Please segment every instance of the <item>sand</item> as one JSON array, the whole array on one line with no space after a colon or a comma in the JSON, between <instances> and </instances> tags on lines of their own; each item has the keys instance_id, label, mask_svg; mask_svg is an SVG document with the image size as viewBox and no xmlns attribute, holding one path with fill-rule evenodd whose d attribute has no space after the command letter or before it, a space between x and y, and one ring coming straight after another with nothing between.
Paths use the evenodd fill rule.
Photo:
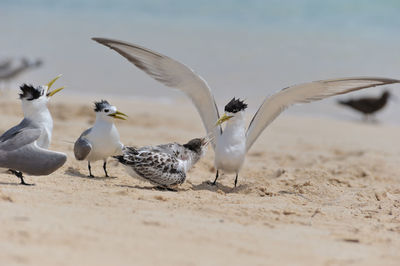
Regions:
<instances>
[{"instance_id":1,"label":"sand","mask_svg":"<svg viewBox=\"0 0 400 266\"><path fill-rule=\"evenodd\" d=\"M60 94L54 97L50 106L55 122L51 149L68 153L68 162L51 176L35 177L27 176L26 181L37 185L28 187L18 185L18 179L1 169L0 180L0 265L307 265L400 265L400 255L400 127L378 124L365 124L360 122L282 115L264 132L249 153L239 179L238 187L233 189L234 175L223 175L217 187L210 186L207 182L214 179L213 152L211 146L206 156L188 174L187 182L180 187L178 192L154 190L150 184L133 179L114 160L109 163L110 178L104 178L101 162L94 163L92 169L97 178L88 178L86 163L75 161L72 150L74 141L94 120L94 114L89 103L94 100ZM116 122L124 144L138 145L159 144L173 141L182 142L205 135L198 115L187 99L179 100L172 104L116 99L108 97L110 101L130 116L129 120ZM21 113L19 100L12 96L0 98L0 133L19 122Z\"/></svg>"}]
</instances>

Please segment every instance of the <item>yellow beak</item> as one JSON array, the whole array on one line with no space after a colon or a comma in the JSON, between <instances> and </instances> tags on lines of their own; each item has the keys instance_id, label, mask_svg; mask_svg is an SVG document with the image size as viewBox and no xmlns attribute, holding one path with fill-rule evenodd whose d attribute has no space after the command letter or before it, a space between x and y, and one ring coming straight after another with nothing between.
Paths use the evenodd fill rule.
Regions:
<instances>
[{"instance_id":1,"label":"yellow beak","mask_svg":"<svg viewBox=\"0 0 400 266\"><path fill-rule=\"evenodd\" d=\"M107 115L110 116L116 119L126 120L126 117L128 117L127 115L121 112L117 111L115 113Z\"/></svg>"},{"instance_id":2,"label":"yellow beak","mask_svg":"<svg viewBox=\"0 0 400 266\"><path fill-rule=\"evenodd\" d=\"M57 93L58 92L64 89L66 87L61 87L59 88L54 90L48 93L47 94L48 97L50 97Z\"/></svg>"},{"instance_id":3,"label":"yellow beak","mask_svg":"<svg viewBox=\"0 0 400 266\"><path fill-rule=\"evenodd\" d=\"M64 89L64 87L59 88L50 92L49 91L51 87L55 82L55 81L59 79L62 75L59 75L56 77L47 84L48 90L47 97L51 97L52 96L58 92Z\"/></svg>"},{"instance_id":4,"label":"yellow beak","mask_svg":"<svg viewBox=\"0 0 400 266\"><path fill-rule=\"evenodd\" d=\"M221 117L220 117L216 123L216 126L220 125L225 122L232 118L234 116L229 116L226 114L225 114Z\"/></svg>"},{"instance_id":5,"label":"yellow beak","mask_svg":"<svg viewBox=\"0 0 400 266\"><path fill-rule=\"evenodd\" d=\"M61 74L59 75L52 80L47 84L48 89L52 88L51 87L55 82L56 81L62 76Z\"/></svg>"}]
</instances>

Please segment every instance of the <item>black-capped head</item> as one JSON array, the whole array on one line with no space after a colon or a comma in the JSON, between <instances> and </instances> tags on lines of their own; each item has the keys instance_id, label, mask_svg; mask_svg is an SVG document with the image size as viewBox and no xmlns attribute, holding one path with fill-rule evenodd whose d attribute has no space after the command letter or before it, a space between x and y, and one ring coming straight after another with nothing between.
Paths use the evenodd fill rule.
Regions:
<instances>
[{"instance_id":1,"label":"black-capped head","mask_svg":"<svg viewBox=\"0 0 400 266\"><path fill-rule=\"evenodd\" d=\"M245 110L247 108L247 104L243 101L239 99L235 99L235 96L225 107L225 112L234 113L236 113Z\"/></svg>"},{"instance_id":2,"label":"black-capped head","mask_svg":"<svg viewBox=\"0 0 400 266\"><path fill-rule=\"evenodd\" d=\"M97 112L101 112L107 109L110 109L112 107L109 103L109 102L105 100L100 100L102 101L94 102L94 111Z\"/></svg>"},{"instance_id":3,"label":"black-capped head","mask_svg":"<svg viewBox=\"0 0 400 266\"><path fill-rule=\"evenodd\" d=\"M202 152L202 148L204 144L204 140L199 138L196 138L189 141L189 142L183 145L186 148L192 151L197 153L201 153Z\"/></svg>"},{"instance_id":4,"label":"black-capped head","mask_svg":"<svg viewBox=\"0 0 400 266\"><path fill-rule=\"evenodd\" d=\"M21 93L19 95L20 99L23 100L31 101L39 98L44 95L45 91L45 88L42 86L35 87L31 85L26 84L22 84L24 85L20 86Z\"/></svg>"},{"instance_id":5,"label":"black-capped head","mask_svg":"<svg viewBox=\"0 0 400 266\"><path fill-rule=\"evenodd\" d=\"M111 105L108 101L104 100L100 100L102 101L94 102L94 111L96 112L96 116L100 118L105 119L108 121L112 121L113 119L117 119L126 120L127 115L123 113L118 111L116 107Z\"/></svg>"}]
</instances>

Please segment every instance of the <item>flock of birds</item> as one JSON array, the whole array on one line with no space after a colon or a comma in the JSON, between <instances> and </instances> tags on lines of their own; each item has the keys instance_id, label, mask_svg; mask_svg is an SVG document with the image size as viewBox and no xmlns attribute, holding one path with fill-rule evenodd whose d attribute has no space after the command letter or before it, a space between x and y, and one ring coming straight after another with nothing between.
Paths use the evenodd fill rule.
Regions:
<instances>
[{"instance_id":1,"label":"flock of birds","mask_svg":"<svg viewBox=\"0 0 400 266\"><path fill-rule=\"evenodd\" d=\"M246 130L245 123L245 113L247 105L244 101L234 98L224 106L224 114L220 116L211 90L205 80L185 65L171 58L146 48L118 40L99 38L93 38L93 40L114 50L150 76L167 86L181 90L189 97L197 109L207 133L205 137L193 139L185 144L172 143L138 148L125 146L121 143L118 131L114 123L114 119L126 119L127 115L119 111L107 101L103 100L95 103L96 120L93 126L82 133L74 144L74 155L77 160L87 160L89 176L93 177L91 170L91 162L102 160L105 176L108 176L107 167L107 159L112 156L121 163L132 177L149 182L158 187L169 190L185 181L187 172L203 157L209 143L213 147L215 154L215 179L211 184L215 185L221 172L235 174L234 186L236 187L239 174L244 163L246 154L263 131L278 115L291 105L298 103L306 103L366 88L397 83L400 83L400 80L377 77L356 77L316 81L287 87L265 99L253 117ZM49 99L64 87L51 91L52 86L59 76L46 85L36 86L22 84L20 96L24 117L20 123L0 136L0 167L5 168L18 177L23 185L30 185L24 182L23 174L34 175L49 175L61 167L67 160L67 154L48 150L51 141L53 121L47 106ZM369 114L383 107L391 94L385 91L380 99L362 99L339 102L365 113Z\"/></svg>"}]
</instances>

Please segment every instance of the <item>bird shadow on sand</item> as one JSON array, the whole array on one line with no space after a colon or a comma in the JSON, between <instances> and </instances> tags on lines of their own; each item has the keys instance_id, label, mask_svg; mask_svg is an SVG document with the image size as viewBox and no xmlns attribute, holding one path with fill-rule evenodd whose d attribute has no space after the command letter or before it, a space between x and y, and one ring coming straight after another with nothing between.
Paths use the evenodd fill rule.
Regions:
<instances>
[{"instance_id":1,"label":"bird shadow on sand","mask_svg":"<svg viewBox=\"0 0 400 266\"><path fill-rule=\"evenodd\" d=\"M248 189L248 185L246 184L241 184L236 187L230 186L226 186L220 183L218 183L215 185L213 185L211 181L204 181L200 184L196 185L192 184L192 190L197 191L206 190L214 192L221 191L227 194L230 193L239 193Z\"/></svg>"},{"instance_id":2,"label":"bird shadow on sand","mask_svg":"<svg viewBox=\"0 0 400 266\"><path fill-rule=\"evenodd\" d=\"M6 185L17 186L27 187L25 186L19 183L18 179L15 183L11 182L0 182L0 185ZM30 184L30 186L32 186L36 185L34 184ZM28 185L27 188L28 187L29 187Z\"/></svg>"},{"instance_id":3,"label":"bird shadow on sand","mask_svg":"<svg viewBox=\"0 0 400 266\"><path fill-rule=\"evenodd\" d=\"M114 177L110 176L111 177L99 176L91 177L81 173L80 171L72 167L70 167L63 173L70 176L72 176L89 179L92 180L104 180L111 179L115 179L118 177Z\"/></svg>"},{"instance_id":4,"label":"bird shadow on sand","mask_svg":"<svg viewBox=\"0 0 400 266\"><path fill-rule=\"evenodd\" d=\"M136 189L147 190L157 191L168 192L175 192L182 191L178 189L168 188L153 186L149 186L127 185L116 185L116 186L120 187Z\"/></svg>"},{"instance_id":5,"label":"bird shadow on sand","mask_svg":"<svg viewBox=\"0 0 400 266\"><path fill-rule=\"evenodd\" d=\"M25 186L20 183L20 179L18 178L16 178L15 175L9 173L8 169L7 171L1 172L2 174L9 175L15 177L15 180L15 182L0 182L0 185L4 185L17 186L23 186L23 187ZM31 186L35 186L35 184L28 184L27 188L28 187ZM25 176L24 179L26 178Z\"/></svg>"}]
</instances>

